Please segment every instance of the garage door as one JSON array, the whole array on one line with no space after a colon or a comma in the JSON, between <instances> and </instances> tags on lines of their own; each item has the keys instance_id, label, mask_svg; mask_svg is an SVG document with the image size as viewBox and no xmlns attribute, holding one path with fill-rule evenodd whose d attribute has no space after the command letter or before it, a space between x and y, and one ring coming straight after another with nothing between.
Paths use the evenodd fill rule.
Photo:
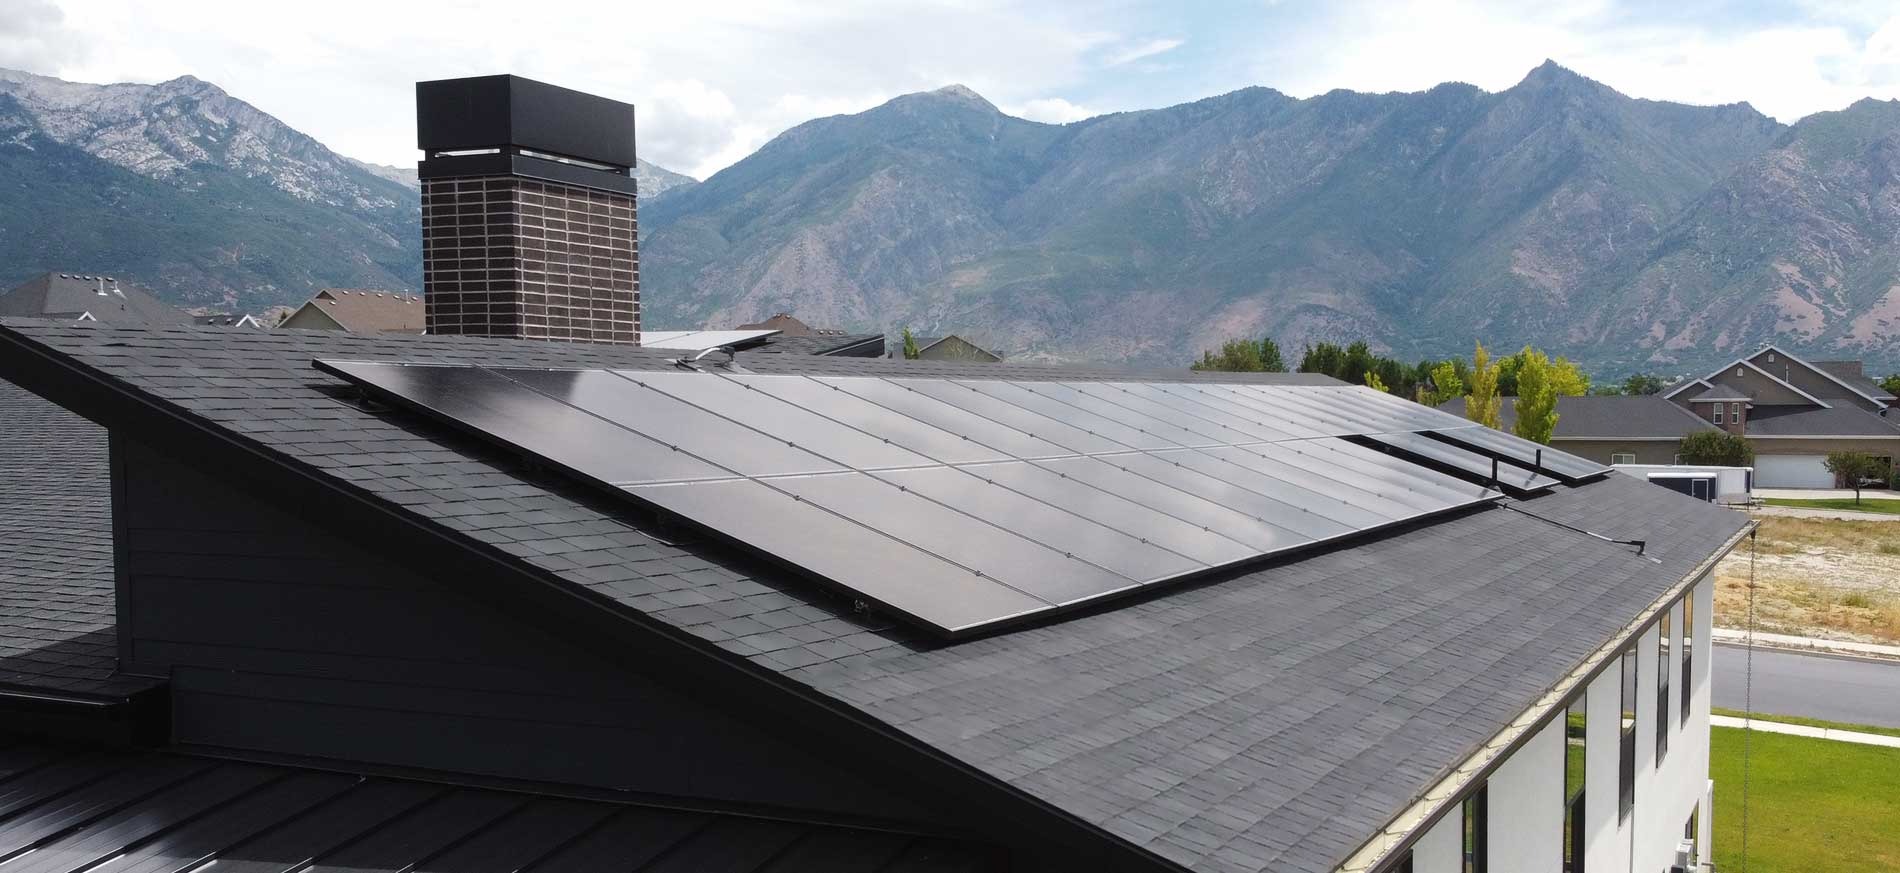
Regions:
<instances>
[{"instance_id":1,"label":"garage door","mask_svg":"<svg viewBox=\"0 0 1900 873\"><path fill-rule=\"evenodd\" d=\"M1824 468L1824 455L1757 455L1755 461L1756 487L1777 488L1834 488L1835 477Z\"/></svg>"}]
</instances>

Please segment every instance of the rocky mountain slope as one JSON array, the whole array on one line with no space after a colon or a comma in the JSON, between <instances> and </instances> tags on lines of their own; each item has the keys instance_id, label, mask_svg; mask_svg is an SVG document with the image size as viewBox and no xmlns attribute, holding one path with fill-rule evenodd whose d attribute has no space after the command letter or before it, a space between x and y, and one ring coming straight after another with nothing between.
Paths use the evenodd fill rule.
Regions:
<instances>
[{"instance_id":1,"label":"rocky mountain slope","mask_svg":"<svg viewBox=\"0 0 1900 873\"><path fill-rule=\"evenodd\" d=\"M419 205L414 169L373 165L345 157L213 85L188 76L155 85L90 85L0 69L0 291L44 271L76 271L124 276L182 306L253 311L302 302L319 287L419 288L421 283ZM639 169L643 190L656 192L694 183L689 178L643 162Z\"/></svg>"},{"instance_id":2,"label":"rocky mountain slope","mask_svg":"<svg viewBox=\"0 0 1900 873\"><path fill-rule=\"evenodd\" d=\"M1177 364L1226 337L1272 335L1285 344L1364 337L1403 357L1466 351L1474 337L1504 347L1535 341L1603 370L1690 370L1770 339L1821 357L1866 356L1877 371L1900 365L1900 102L1866 101L1785 127L1743 105L1704 107L1632 99L1551 63L1501 93L1450 83L1422 93L1365 94L1338 91L1302 100L1258 87L1167 108L1051 125L1010 117L965 87L908 95L862 113L812 120L702 183L642 164L643 299L654 329L745 323L784 310L825 326L963 334L1016 357ZM419 287L413 171L347 160L211 85L188 77L154 86L92 86L0 71L0 283L50 269L117 273L182 303L252 309L297 301L322 285Z\"/></svg>"},{"instance_id":3,"label":"rocky mountain slope","mask_svg":"<svg viewBox=\"0 0 1900 873\"><path fill-rule=\"evenodd\" d=\"M88 85L0 70L0 216L0 281L9 285L37 272L61 269L116 273L185 305L248 308L300 300L318 286L418 287L420 278L417 232L419 205L410 189L372 173L210 84L188 76L156 85Z\"/></svg>"},{"instance_id":4,"label":"rocky mountain slope","mask_svg":"<svg viewBox=\"0 0 1900 873\"><path fill-rule=\"evenodd\" d=\"M1230 336L1272 334L1287 343L1366 336L1407 357L1468 349L1474 337L1505 346L1537 341L1605 368L1695 363L1770 338L1893 359L1900 348L1874 325L1875 297L1895 287L1894 263L1871 244L1895 210L1874 191L1849 205L1826 186L1880 175L1877 148L1837 144L1825 177L1786 178L1823 208L1854 213L1813 217L1806 243L1738 208L1724 227L1704 218L1730 186L1749 186L1828 122L1822 115L1790 130L1744 105L1701 107L1633 99L1549 62L1501 93L1450 83L1425 92L1374 95L1340 91L1302 100L1257 87L1185 105L1052 126L1009 117L964 88L906 96L859 115L821 119L791 130L746 160L643 213L643 279L651 324L737 323L778 311L851 327L970 333L1015 356L1170 363ZM1785 293L1759 282L1744 288L1683 246L1698 226L1719 240L1754 231L1841 256L1843 290L1828 313L1835 332L1779 333ZM1872 102L1846 111L1873 140L1900 131Z\"/></svg>"}]
</instances>

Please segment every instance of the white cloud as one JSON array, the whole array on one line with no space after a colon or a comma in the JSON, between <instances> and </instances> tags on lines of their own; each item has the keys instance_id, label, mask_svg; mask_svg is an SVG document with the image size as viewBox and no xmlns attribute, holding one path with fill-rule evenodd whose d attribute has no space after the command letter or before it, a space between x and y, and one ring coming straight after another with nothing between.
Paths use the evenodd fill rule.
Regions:
<instances>
[{"instance_id":1,"label":"white cloud","mask_svg":"<svg viewBox=\"0 0 1900 873\"><path fill-rule=\"evenodd\" d=\"M1096 116L1103 113L1070 102L1064 99L1051 97L1030 100L1006 110L1011 114L1028 120L1059 124L1064 124Z\"/></svg>"},{"instance_id":2,"label":"white cloud","mask_svg":"<svg viewBox=\"0 0 1900 873\"><path fill-rule=\"evenodd\" d=\"M1750 23L1719 14L1652 17L1607 0L1540 7L1475 0L1410 0L1401 4L1340 3L1260 54L1252 70L1264 82L1301 97L1341 87L1369 91L1420 90L1442 81L1463 81L1491 90L1507 89L1547 57L1632 96L1706 104L1745 102L1787 123L1817 111L1838 109L1864 96L1900 98L1900 14L1887 5L1883 18L1870 18L1866 8L1850 7L1839 17L1820 10L1797 20Z\"/></svg>"},{"instance_id":3,"label":"white cloud","mask_svg":"<svg viewBox=\"0 0 1900 873\"><path fill-rule=\"evenodd\" d=\"M34 70L60 66L75 61L84 55L84 41L81 35L66 26L63 12L49 0L0 0L0 68Z\"/></svg>"},{"instance_id":4,"label":"white cloud","mask_svg":"<svg viewBox=\"0 0 1900 873\"><path fill-rule=\"evenodd\" d=\"M1110 66L1120 66L1139 60L1168 52L1185 44L1186 40L1165 38L1150 40L1122 50L1110 56L1106 63Z\"/></svg>"}]
</instances>

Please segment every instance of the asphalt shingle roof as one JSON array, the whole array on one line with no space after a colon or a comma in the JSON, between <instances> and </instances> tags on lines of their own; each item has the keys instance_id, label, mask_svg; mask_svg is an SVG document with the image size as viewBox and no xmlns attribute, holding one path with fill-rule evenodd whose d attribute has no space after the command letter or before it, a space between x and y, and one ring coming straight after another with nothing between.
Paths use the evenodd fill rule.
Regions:
<instances>
[{"instance_id":1,"label":"asphalt shingle roof","mask_svg":"<svg viewBox=\"0 0 1900 873\"><path fill-rule=\"evenodd\" d=\"M9 382L0 379L0 685L87 695L120 696L151 685L145 680L115 678L116 658L113 558L107 442L105 430Z\"/></svg>"},{"instance_id":2,"label":"asphalt shingle roof","mask_svg":"<svg viewBox=\"0 0 1900 873\"><path fill-rule=\"evenodd\" d=\"M1558 398L1555 439L1677 438L1698 431L1720 429L1659 395L1633 396L1564 396ZM1515 397L1504 397L1500 406L1500 425L1507 431L1515 425ZM1464 398L1455 398L1442 404L1439 408L1454 415L1464 415Z\"/></svg>"},{"instance_id":3,"label":"asphalt shingle roof","mask_svg":"<svg viewBox=\"0 0 1900 873\"><path fill-rule=\"evenodd\" d=\"M1842 403L1831 407L1758 406L1749 411L1746 423L1747 436L1754 437L1796 436L1881 437L1900 437L1900 421L1871 412L1863 408Z\"/></svg>"},{"instance_id":4,"label":"asphalt shingle roof","mask_svg":"<svg viewBox=\"0 0 1900 873\"><path fill-rule=\"evenodd\" d=\"M47 273L30 280L0 296L0 316L12 316L72 320L87 312L100 323L140 326L163 326L189 323L190 316L160 301L148 292L126 283L106 282L100 277Z\"/></svg>"},{"instance_id":5,"label":"asphalt shingle roof","mask_svg":"<svg viewBox=\"0 0 1900 873\"><path fill-rule=\"evenodd\" d=\"M308 364L313 357L552 366L667 367L666 354L627 349L456 338L379 338L317 332L138 331L12 322L9 330L336 480L682 631L744 663L817 690L1028 795L1188 869L1328 871L1738 532L1745 517L1617 475L1506 508L1486 508L1430 524L985 638L949 645L897 623L859 617L817 587L711 544L669 544L643 531L637 513L603 509L588 491L398 412L365 410ZM1129 378L1114 370L759 355L744 362L756 372L1033 378ZM1649 540L1649 556L1554 526L1527 513ZM1157 377L1333 384L1322 376L1172 373Z\"/></svg>"}]
</instances>

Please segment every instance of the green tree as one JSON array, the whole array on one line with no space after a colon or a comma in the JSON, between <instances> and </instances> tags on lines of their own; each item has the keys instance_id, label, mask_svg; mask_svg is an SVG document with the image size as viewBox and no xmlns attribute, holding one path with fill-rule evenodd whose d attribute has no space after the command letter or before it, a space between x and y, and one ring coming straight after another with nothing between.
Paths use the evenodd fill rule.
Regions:
<instances>
[{"instance_id":1,"label":"green tree","mask_svg":"<svg viewBox=\"0 0 1900 873\"><path fill-rule=\"evenodd\" d=\"M1542 352L1527 345L1518 355L1517 382L1515 433L1522 438L1546 445L1550 443L1558 417L1556 409L1558 392L1559 367Z\"/></svg>"},{"instance_id":2,"label":"green tree","mask_svg":"<svg viewBox=\"0 0 1900 873\"><path fill-rule=\"evenodd\" d=\"M1885 377L1878 382L1884 391L1900 397L1900 373L1896 373Z\"/></svg>"},{"instance_id":3,"label":"green tree","mask_svg":"<svg viewBox=\"0 0 1900 873\"><path fill-rule=\"evenodd\" d=\"M1201 361L1192 364L1193 370L1239 372L1260 372L1265 369L1261 354L1261 347L1248 340L1235 339L1224 342L1218 353L1211 351L1204 352Z\"/></svg>"},{"instance_id":4,"label":"green tree","mask_svg":"<svg viewBox=\"0 0 1900 873\"><path fill-rule=\"evenodd\" d=\"M1421 380L1417 393L1418 402L1428 406L1436 407L1454 398L1463 396L1465 391L1464 383L1455 363L1451 361L1445 361L1430 367L1426 378Z\"/></svg>"},{"instance_id":5,"label":"green tree","mask_svg":"<svg viewBox=\"0 0 1900 873\"><path fill-rule=\"evenodd\" d=\"M1824 467L1854 490L1856 505L1861 501L1861 484L1864 480L1882 478L1885 474L1885 464L1867 453L1847 451L1829 453L1825 458Z\"/></svg>"},{"instance_id":6,"label":"green tree","mask_svg":"<svg viewBox=\"0 0 1900 873\"><path fill-rule=\"evenodd\" d=\"M1742 436L1721 431L1699 431L1683 437L1679 443L1677 452L1683 464L1713 466L1752 466L1755 452Z\"/></svg>"},{"instance_id":7,"label":"green tree","mask_svg":"<svg viewBox=\"0 0 1900 873\"><path fill-rule=\"evenodd\" d=\"M1367 371L1364 375L1364 385L1378 391L1386 393L1391 393L1386 384L1382 381L1377 373L1373 371Z\"/></svg>"},{"instance_id":8,"label":"green tree","mask_svg":"<svg viewBox=\"0 0 1900 873\"><path fill-rule=\"evenodd\" d=\"M1562 357L1549 360L1548 371L1551 385L1557 396L1583 396L1589 394L1591 389L1591 380L1576 363Z\"/></svg>"},{"instance_id":9,"label":"green tree","mask_svg":"<svg viewBox=\"0 0 1900 873\"><path fill-rule=\"evenodd\" d=\"M1281 351L1276 341L1268 337L1262 339L1260 346L1260 358L1263 372L1286 373L1286 365Z\"/></svg>"},{"instance_id":10,"label":"green tree","mask_svg":"<svg viewBox=\"0 0 1900 873\"><path fill-rule=\"evenodd\" d=\"M1621 385L1621 393L1632 396L1651 395L1660 393L1664 387L1663 379L1652 374L1639 373L1628 376Z\"/></svg>"},{"instance_id":11,"label":"green tree","mask_svg":"<svg viewBox=\"0 0 1900 873\"><path fill-rule=\"evenodd\" d=\"M903 328L902 333L902 354L905 359L914 360L919 358L920 352L914 336L909 328Z\"/></svg>"},{"instance_id":12,"label":"green tree","mask_svg":"<svg viewBox=\"0 0 1900 873\"><path fill-rule=\"evenodd\" d=\"M1488 427L1499 429L1501 399L1499 392L1499 375L1500 365L1492 360L1480 341L1475 347L1469 379L1470 393L1466 395L1466 418Z\"/></svg>"}]
</instances>

